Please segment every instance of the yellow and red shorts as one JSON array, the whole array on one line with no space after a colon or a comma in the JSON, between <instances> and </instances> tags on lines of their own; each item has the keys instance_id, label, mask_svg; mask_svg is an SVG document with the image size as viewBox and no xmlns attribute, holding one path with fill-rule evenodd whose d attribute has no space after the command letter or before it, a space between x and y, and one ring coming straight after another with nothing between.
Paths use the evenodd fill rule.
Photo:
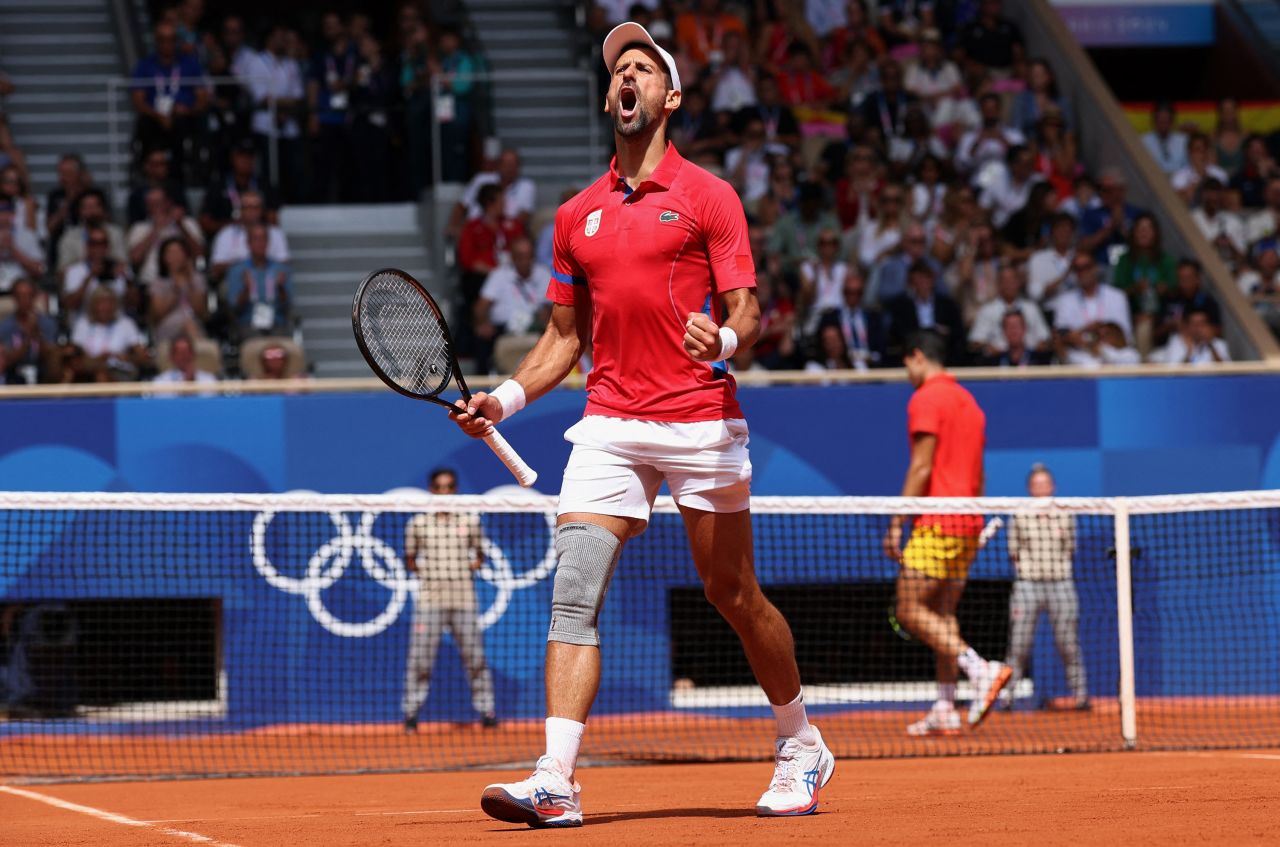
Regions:
<instances>
[{"instance_id":1,"label":"yellow and red shorts","mask_svg":"<svg viewBox=\"0 0 1280 847\"><path fill-rule=\"evenodd\" d=\"M938 579L966 579L969 568L977 554L980 540L975 536L962 536L945 534L937 526L916 526L902 554L902 562L904 566L925 576Z\"/></svg>"}]
</instances>

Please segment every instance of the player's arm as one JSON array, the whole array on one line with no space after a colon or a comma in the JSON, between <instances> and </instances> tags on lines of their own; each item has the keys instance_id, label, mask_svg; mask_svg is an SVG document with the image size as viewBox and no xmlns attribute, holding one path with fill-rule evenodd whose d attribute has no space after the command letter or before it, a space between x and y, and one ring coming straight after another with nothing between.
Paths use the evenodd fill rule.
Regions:
<instances>
[{"instance_id":1,"label":"player's arm","mask_svg":"<svg viewBox=\"0 0 1280 847\"><path fill-rule=\"evenodd\" d=\"M561 382L578 362L590 334L590 310L558 303L552 309L550 322L534 347L521 362L513 377L523 390L526 402L531 402L545 394ZM459 411L449 414L469 436L482 438L491 426L503 419L503 409L498 397L478 391L464 409L458 400Z\"/></svg>"},{"instance_id":2,"label":"player's arm","mask_svg":"<svg viewBox=\"0 0 1280 847\"><path fill-rule=\"evenodd\" d=\"M702 196L698 214L705 248L717 292L727 316L721 326L704 314L691 312L686 317L686 331L683 341L686 351L695 361L712 362L728 358L736 349L753 345L758 338L760 327L760 308L755 292L755 263L752 255L745 216L740 200L728 183L716 180Z\"/></svg>"},{"instance_id":3,"label":"player's arm","mask_svg":"<svg viewBox=\"0 0 1280 847\"><path fill-rule=\"evenodd\" d=\"M938 437L933 433L917 432L912 435L911 456L901 492L902 497L922 497L926 492L931 474ZM902 531L907 515L896 515L891 518L890 526L883 543L886 554L897 562L901 560L901 541Z\"/></svg>"}]
</instances>

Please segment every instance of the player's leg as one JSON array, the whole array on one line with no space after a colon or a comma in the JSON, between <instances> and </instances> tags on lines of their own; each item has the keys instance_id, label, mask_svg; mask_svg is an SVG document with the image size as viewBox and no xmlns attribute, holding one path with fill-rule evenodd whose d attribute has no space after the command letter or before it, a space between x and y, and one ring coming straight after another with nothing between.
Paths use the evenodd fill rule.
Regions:
<instances>
[{"instance_id":1,"label":"player's leg","mask_svg":"<svg viewBox=\"0 0 1280 847\"><path fill-rule=\"evenodd\" d=\"M907 733L914 736L955 735L961 731L962 723L955 706L957 656L967 647L962 640L953 615L954 605L949 599L949 595L957 592L949 580L932 577L909 565L920 561L915 557L905 560L896 584L897 605L895 613L899 621L915 637L934 651L939 694L926 717L907 726Z\"/></svg>"},{"instance_id":2,"label":"player's leg","mask_svg":"<svg viewBox=\"0 0 1280 847\"><path fill-rule=\"evenodd\" d=\"M586 418L565 435L575 446L564 475L555 540L557 564L553 588L553 605L546 657L546 754L539 758L532 776L518 783L488 785L482 796L481 809L494 818L536 826L575 826L583 823L579 789L575 779L577 757L587 718L598 689L601 663L598 618L611 577L626 539L643 531L661 480L656 471L610 448L610 425L606 419Z\"/></svg>"},{"instance_id":3,"label":"player's leg","mask_svg":"<svg viewBox=\"0 0 1280 847\"><path fill-rule=\"evenodd\" d=\"M706 511L680 505L695 565L703 583L705 595L738 635L749 663L772 706L776 718L775 773L770 785L756 805L758 815L785 816L809 814L817 810L819 792L834 772L835 761L817 729L807 721L791 629L784 617L762 592L755 574L750 511L720 512Z\"/></svg>"},{"instance_id":4,"label":"player's leg","mask_svg":"<svg viewBox=\"0 0 1280 847\"><path fill-rule=\"evenodd\" d=\"M1089 709L1089 699L1086 675L1078 634L1079 614L1078 598L1073 581L1068 579L1046 583L1048 612L1056 643L1063 662L1066 678L1075 700L1076 708Z\"/></svg>"},{"instance_id":5,"label":"player's leg","mask_svg":"<svg viewBox=\"0 0 1280 847\"><path fill-rule=\"evenodd\" d=\"M428 604L425 598L419 597L414 607L413 620L410 630L410 645L402 706L406 731L416 731L418 714L428 697L430 678L445 623L442 610Z\"/></svg>"},{"instance_id":6,"label":"player's leg","mask_svg":"<svg viewBox=\"0 0 1280 847\"><path fill-rule=\"evenodd\" d=\"M1006 694L1013 691L1023 676L1030 658L1038 612L1035 583L1021 579L1015 581L1010 599L1010 611L1009 644L1005 660L1012 672Z\"/></svg>"},{"instance_id":7,"label":"player's leg","mask_svg":"<svg viewBox=\"0 0 1280 847\"><path fill-rule=\"evenodd\" d=\"M483 725L488 728L496 726L496 702L492 674L485 657L483 642L476 611L470 608L450 609L447 614L447 624L455 642L468 676L474 709L481 715Z\"/></svg>"}]
</instances>

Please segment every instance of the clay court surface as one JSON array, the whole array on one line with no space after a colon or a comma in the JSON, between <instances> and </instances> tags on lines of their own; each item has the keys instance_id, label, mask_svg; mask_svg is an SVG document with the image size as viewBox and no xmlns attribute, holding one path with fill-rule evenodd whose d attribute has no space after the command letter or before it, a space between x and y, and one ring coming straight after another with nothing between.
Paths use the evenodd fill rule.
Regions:
<instances>
[{"instance_id":1,"label":"clay court surface","mask_svg":"<svg viewBox=\"0 0 1280 847\"><path fill-rule=\"evenodd\" d=\"M753 803L769 778L769 764L759 763L582 768L586 825L578 831L533 831L488 819L478 809L479 790L489 781L523 777L524 771L469 771L416 774L2 786L0 797L0 839L5 845L168 845L196 844L280 847L287 845L416 845L540 843L682 845L809 843L842 844L1256 844L1275 843L1280 809L1280 750L1125 753L842 761L821 799L821 813L810 818L761 820L754 817Z\"/></svg>"}]
</instances>

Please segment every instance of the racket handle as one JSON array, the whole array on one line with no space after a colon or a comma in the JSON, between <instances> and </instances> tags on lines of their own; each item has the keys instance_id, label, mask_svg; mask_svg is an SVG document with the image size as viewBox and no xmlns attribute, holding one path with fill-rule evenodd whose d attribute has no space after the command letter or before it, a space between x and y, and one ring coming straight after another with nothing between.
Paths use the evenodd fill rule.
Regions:
<instances>
[{"instance_id":1,"label":"racket handle","mask_svg":"<svg viewBox=\"0 0 1280 847\"><path fill-rule=\"evenodd\" d=\"M502 435L495 429L491 428L489 433L483 439L498 457L508 468L522 487L531 487L537 478L537 474L516 452Z\"/></svg>"}]
</instances>

